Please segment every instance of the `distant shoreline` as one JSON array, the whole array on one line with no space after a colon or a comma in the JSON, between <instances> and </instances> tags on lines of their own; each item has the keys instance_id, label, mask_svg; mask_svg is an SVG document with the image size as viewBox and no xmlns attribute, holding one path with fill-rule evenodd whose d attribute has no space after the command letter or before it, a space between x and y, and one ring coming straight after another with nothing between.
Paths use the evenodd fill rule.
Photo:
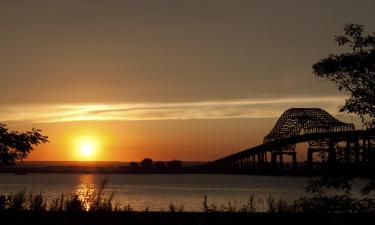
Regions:
<instances>
[{"instance_id":1,"label":"distant shoreline","mask_svg":"<svg viewBox=\"0 0 375 225\"><path fill-rule=\"evenodd\" d=\"M96 167L47 167L43 168L0 168L0 174L15 174L20 176L30 174L217 174L240 175L253 175L276 176L304 176L309 177L322 175L322 172L317 171L295 170L277 170L255 171L233 170L226 170L203 168L191 168L187 167L175 169L135 168L128 167L118 168Z\"/></svg>"}]
</instances>

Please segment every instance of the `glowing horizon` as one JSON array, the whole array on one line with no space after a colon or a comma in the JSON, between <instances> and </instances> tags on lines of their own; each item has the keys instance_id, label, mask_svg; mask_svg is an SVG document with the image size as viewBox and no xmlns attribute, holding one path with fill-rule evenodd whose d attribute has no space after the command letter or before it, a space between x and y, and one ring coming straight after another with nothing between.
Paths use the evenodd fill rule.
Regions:
<instances>
[{"instance_id":1,"label":"glowing horizon","mask_svg":"<svg viewBox=\"0 0 375 225\"><path fill-rule=\"evenodd\" d=\"M22 122L45 123L67 122L78 121L121 121L144 120L178 120L201 119L219 119L242 118L274 118L279 116L285 109L293 107L322 107L332 113L336 114L338 106L344 102L344 97L332 96L323 96L321 97L305 97L283 98L271 98L249 99L244 98L229 100L186 102L175 102L131 103L97 104L30 104L10 105L0 106L0 117L6 122Z\"/></svg>"},{"instance_id":2,"label":"glowing horizon","mask_svg":"<svg viewBox=\"0 0 375 225\"><path fill-rule=\"evenodd\" d=\"M23 132L37 127L51 142L35 147L28 160L103 160L138 161L148 156L156 160L211 160L259 144L285 110L293 107L322 108L339 119L349 122L355 122L356 116L339 112L339 106L345 103L346 96L339 92L333 82L320 81L313 73L312 65L328 55L340 51L334 40L334 36L340 34L344 25L351 22L363 24L369 32L375 29L374 0L349 1L338 5L339 0L325 2L292 0L288 1L186 1L182 4L178 1L63 1L51 3L47 0L32 1L1 1L0 16L4 30L0 39L0 57L2 63L0 69L0 123L6 124L10 130Z\"/></svg>"}]
</instances>

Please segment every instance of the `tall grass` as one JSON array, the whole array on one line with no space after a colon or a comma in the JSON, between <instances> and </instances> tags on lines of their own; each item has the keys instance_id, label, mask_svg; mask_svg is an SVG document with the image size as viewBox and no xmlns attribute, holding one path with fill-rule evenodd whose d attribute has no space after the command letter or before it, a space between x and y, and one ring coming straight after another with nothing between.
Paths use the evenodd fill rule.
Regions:
<instances>
[{"instance_id":1,"label":"tall grass","mask_svg":"<svg viewBox=\"0 0 375 225\"><path fill-rule=\"evenodd\" d=\"M283 199L276 200L270 195L265 199L260 198L256 199L253 193L246 202L241 204L236 201L229 201L225 204L218 205L214 203L209 203L207 196L204 196L203 203L203 212L208 213L254 213L258 212L275 213L312 213L316 212L321 213L357 213L361 212L368 213L375 213L375 198L354 199L350 194L338 195L329 197L320 195L316 195L309 197L304 197L297 200L293 203L289 204ZM105 189L107 185L107 180L103 180L98 187L91 191L81 194L60 195L49 202L45 196L41 193L28 193L24 190L19 191L11 195L0 195L0 211L26 211L41 212L45 211L68 212L111 212L115 211L130 212L134 211L130 204L122 208L117 204L113 204L114 193L106 194ZM184 205L177 205L170 203L167 208L169 213L184 212ZM149 212L148 206L145 206L144 212ZM159 210L164 213L164 208Z\"/></svg>"},{"instance_id":2,"label":"tall grass","mask_svg":"<svg viewBox=\"0 0 375 225\"><path fill-rule=\"evenodd\" d=\"M64 211L71 212L94 211L112 211L117 210L117 205L113 206L112 200L113 202L114 193L112 193L107 197L105 197L105 189L107 184L107 180L103 180L92 192L88 191L82 195L74 194L66 195L62 194L52 200L47 208L47 200L42 193L28 193L24 190L19 191L14 194L6 196L4 195L0 195L0 211L6 210L17 211Z\"/></svg>"}]
</instances>

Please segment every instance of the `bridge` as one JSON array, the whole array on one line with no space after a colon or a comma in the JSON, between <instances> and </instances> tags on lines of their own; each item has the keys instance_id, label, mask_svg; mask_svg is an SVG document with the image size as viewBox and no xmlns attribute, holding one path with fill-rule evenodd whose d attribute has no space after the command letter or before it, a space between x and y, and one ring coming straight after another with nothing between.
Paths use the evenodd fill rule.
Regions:
<instances>
[{"instance_id":1,"label":"bridge","mask_svg":"<svg viewBox=\"0 0 375 225\"><path fill-rule=\"evenodd\" d=\"M312 170L314 165L314 154L318 153L321 160L326 162L328 168L335 168L339 163L354 164L358 164L362 162L369 163L375 161L375 130L355 130L354 124L341 122L324 110L319 108L291 108L284 112L278 120L273 129L264 138L263 144L239 152L219 159L207 164L209 168L245 170L255 171L268 168L277 169L283 169L285 162L283 157L287 156L291 157L291 163L293 168L297 168L297 158L296 145L300 143L308 143L306 158L303 162L308 169Z\"/></svg>"}]
</instances>

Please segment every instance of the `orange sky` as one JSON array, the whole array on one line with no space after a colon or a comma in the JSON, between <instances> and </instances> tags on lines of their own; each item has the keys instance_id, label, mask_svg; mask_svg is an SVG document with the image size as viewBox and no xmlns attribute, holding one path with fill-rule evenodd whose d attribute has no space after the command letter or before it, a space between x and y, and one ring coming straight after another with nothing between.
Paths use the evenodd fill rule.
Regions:
<instances>
[{"instance_id":1,"label":"orange sky","mask_svg":"<svg viewBox=\"0 0 375 225\"><path fill-rule=\"evenodd\" d=\"M208 160L216 158L229 153L233 153L239 150L257 144L262 140L261 136L266 130L259 130L260 124L269 124L271 127L273 120L263 119L258 120L252 119L245 120L241 119L232 119L228 120L193 120L171 121L151 121L113 122L75 122L55 124L36 124L37 127L44 129L44 133L50 136L50 143L40 146L30 155L29 160L92 160L115 161L130 161L134 160L139 161L146 157L150 157L156 160L170 160L174 159L189 160ZM99 143L94 155L88 158L75 154L79 151L76 140L83 139L87 137L96 139Z\"/></svg>"},{"instance_id":2,"label":"orange sky","mask_svg":"<svg viewBox=\"0 0 375 225\"><path fill-rule=\"evenodd\" d=\"M279 1L247 0L168 1L164 0L141 1L70 1L37 0L33 1L0 1L0 24L2 31L0 38L0 122L8 124L10 129L27 130L33 127L43 129L43 134L50 136L50 143L40 146L30 154L29 160L85 160L138 161L148 156L156 160L212 160L261 143L263 138L271 129L282 112L291 107L320 107L348 122L354 122L355 118L337 113L345 98L332 83L319 81L312 73L312 64L332 53L340 51L332 39L340 33L345 23L353 22L365 25L368 31L375 31L375 2L371 0L302 1L298 0ZM93 153L90 157L80 153L82 148L91 149Z\"/></svg>"}]
</instances>

